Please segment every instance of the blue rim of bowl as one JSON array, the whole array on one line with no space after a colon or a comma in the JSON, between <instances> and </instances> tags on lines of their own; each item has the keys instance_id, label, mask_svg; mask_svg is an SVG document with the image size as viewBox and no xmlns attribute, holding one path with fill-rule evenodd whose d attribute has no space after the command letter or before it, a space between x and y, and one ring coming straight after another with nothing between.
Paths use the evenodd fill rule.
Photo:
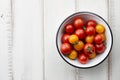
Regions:
<instances>
[{"instance_id":1,"label":"blue rim of bowl","mask_svg":"<svg viewBox=\"0 0 120 80\"><path fill-rule=\"evenodd\" d=\"M58 29L56 37L56 43L57 49L59 53L59 54L63 59L63 60L72 66L78 68L82 69L86 69L94 67L100 64L105 61L105 60L109 55L112 49L113 43L113 36L112 31L109 25L105 19L104 19L100 16L92 12L88 12L84 11L82 12L77 12L67 17L61 24ZM69 18L77 14L81 14L79 13L87 13L92 14L99 17L100 18L106 23L109 29L111 34L111 39L112 37L111 42L111 46L109 51L106 57L100 62L92 66L86 67L80 67L72 64L65 59L62 55L59 49L57 40L59 31L63 23Z\"/></svg>"}]
</instances>

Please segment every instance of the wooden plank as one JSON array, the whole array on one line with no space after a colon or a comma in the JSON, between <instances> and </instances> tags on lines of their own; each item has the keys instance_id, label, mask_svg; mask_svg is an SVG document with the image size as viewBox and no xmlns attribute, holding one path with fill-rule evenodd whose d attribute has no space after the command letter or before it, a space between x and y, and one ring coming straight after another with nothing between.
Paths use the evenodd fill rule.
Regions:
<instances>
[{"instance_id":1,"label":"wooden plank","mask_svg":"<svg viewBox=\"0 0 120 80\"><path fill-rule=\"evenodd\" d=\"M75 75L76 77L75 72L76 74L75 69L75 68L67 64L60 56L57 50L56 45L56 36L57 30L60 25L65 18L71 14L73 14L75 11L75 1L73 0L44 0L44 43L45 59L45 76L44 74L45 80L75 80Z\"/></svg>"},{"instance_id":2,"label":"wooden plank","mask_svg":"<svg viewBox=\"0 0 120 80\"><path fill-rule=\"evenodd\" d=\"M29 2L28 4L28 0L14 0L13 3L13 11L14 17L13 15L14 19L14 45L13 49L14 47L13 54L13 66L14 80L26 80L24 79L29 80L27 79L25 78L28 77L27 75L29 75L29 79L30 80L31 80L30 77L31 79L31 74L30 70L31 72L29 65L30 67L31 60L29 59L32 53L33 52L31 47L32 45L32 36L31 38L32 34L31 35L32 31L32 23L30 15L31 17L32 15L31 4L31 0L29 0ZM28 59L29 61L29 62L27 61ZM26 5L27 2L27 7Z\"/></svg>"},{"instance_id":3,"label":"wooden plank","mask_svg":"<svg viewBox=\"0 0 120 80\"><path fill-rule=\"evenodd\" d=\"M14 0L13 3L14 25L14 42L13 61L14 59L13 64L14 80L43 80L43 16L43 0Z\"/></svg>"},{"instance_id":4,"label":"wooden plank","mask_svg":"<svg viewBox=\"0 0 120 80\"><path fill-rule=\"evenodd\" d=\"M33 39L33 52L32 56L33 54L32 59L32 80L45 80L43 79L44 65L44 61L43 63L44 59L44 50L43 52L44 48L43 50L44 45L43 47L44 42L43 39L44 41L43 37L44 39L43 34L43 30L44 26L43 23L44 25L43 19L44 21L43 17L44 19L43 8L44 10L43 6L44 2L43 4L43 0L34 0L33 3L33 7L32 5L33 9L32 12L33 10L33 21L32 19L33 23L33 28L32 26L33 32L33 37L32 35Z\"/></svg>"},{"instance_id":5,"label":"wooden plank","mask_svg":"<svg viewBox=\"0 0 120 80\"><path fill-rule=\"evenodd\" d=\"M11 80L10 76L11 78L11 62L10 64L11 60L11 55L9 54L10 52L9 53L11 46L10 41L11 43L11 37L10 39L11 35L11 4L10 0L0 0L0 79L3 80Z\"/></svg>"},{"instance_id":6,"label":"wooden plank","mask_svg":"<svg viewBox=\"0 0 120 80\"><path fill-rule=\"evenodd\" d=\"M110 58L111 58L110 61L111 61L110 64L110 71L109 78L110 76L109 80L119 80L120 78L119 73L120 75L120 63L119 62L120 60L119 55L120 57L119 51L120 53L120 47L119 49L120 41L119 43L120 39L119 31L120 29L120 23L119 25L120 21L119 23L120 19L120 13L119 15L120 11L120 0L109 0L109 11L110 15L109 13L110 17L109 15L109 20L113 34L113 38L114 36L113 41L113 47Z\"/></svg>"},{"instance_id":7,"label":"wooden plank","mask_svg":"<svg viewBox=\"0 0 120 80\"><path fill-rule=\"evenodd\" d=\"M89 0L77 0L76 3L76 9L77 13L79 11L87 11L95 13L101 16L106 20L108 20L108 4L107 0L91 0L93 1ZM104 62L96 67L90 69L86 69L82 70L83 69L79 69L75 70L77 71L77 80L108 80L108 60L105 60Z\"/></svg>"},{"instance_id":8,"label":"wooden plank","mask_svg":"<svg viewBox=\"0 0 120 80\"><path fill-rule=\"evenodd\" d=\"M96 0L91 0L93 1L87 0L77 0L76 3L76 9L77 13L79 11L86 11L93 12L99 15L105 19L106 20L108 20L108 0L98 0L100 1Z\"/></svg>"}]
</instances>

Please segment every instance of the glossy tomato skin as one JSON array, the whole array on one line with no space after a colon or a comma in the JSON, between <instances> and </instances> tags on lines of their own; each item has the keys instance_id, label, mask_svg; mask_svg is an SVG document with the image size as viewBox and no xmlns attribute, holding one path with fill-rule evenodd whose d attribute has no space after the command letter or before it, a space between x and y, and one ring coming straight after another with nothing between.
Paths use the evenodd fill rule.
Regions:
<instances>
[{"instance_id":1,"label":"glossy tomato skin","mask_svg":"<svg viewBox=\"0 0 120 80\"><path fill-rule=\"evenodd\" d=\"M106 41L105 28L107 28L103 25L96 22L97 20L96 21L91 19L87 20L85 20L87 19L82 17L78 16L80 17L76 17L66 24L64 25L63 34L61 38L60 36L61 40L61 44L59 49L61 53L62 54L66 57L72 60L75 60L76 62L76 58L81 64L86 64L88 61L89 60L96 58L97 55L104 53L105 49L106 49L106 45L104 44Z\"/></svg>"},{"instance_id":2,"label":"glossy tomato skin","mask_svg":"<svg viewBox=\"0 0 120 80\"><path fill-rule=\"evenodd\" d=\"M77 29L75 32L75 33L79 38L80 39L84 39L85 37L85 31L81 28L82 29Z\"/></svg>"},{"instance_id":3,"label":"glossy tomato skin","mask_svg":"<svg viewBox=\"0 0 120 80\"><path fill-rule=\"evenodd\" d=\"M100 34L102 37L102 42L106 41L106 35L104 34Z\"/></svg>"},{"instance_id":4,"label":"glossy tomato skin","mask_svg":"<svg viewBox=\"0 0 120 80\"><path fill-rule=\"evenodd\" d=\"M63 34L62 37L61 41L62 39L62 43L69 43L69 39L68 41L70 35L68 34Z\"/></svg>"},{"instance_id":5,"label":"glossy tomato skin","mask_svg":"<svg viewBox=\"0 0 120 80\"><path fill-rule=\"evenodd\" d=\"M84 47L84 42L82 41L77 41L79 42L75 42L73 45L74 49L77 51L81 51Z\"/></svg>"},{"instance_id":6,"label":"glossy tomato skin","mask_svg":"<svg viewBox=\"0 0 120 80\"><path fill-rule=\"evenodd\" d=\"M76 29L82 28L84 25L84 20L81 18L76 18L73 23Z\"/></svg>"},{"instance_id":7,"label":"glossy tomato skin","mask_svg":"<svg viewBox=\"0 0 120 80\"><path fill-rule=\"evenodd\" d=\"M78 61L82 64L86 64L88 61L88 56L84 55L86 54L80 53L80 55L78 57Z\"/></svg>"},{"instance_id":8,"label":"glossy tomato skin","mask_svg":"<svg viewBox=\"0 0 120 80\"><path fill-rule=\"evenodd\" d=\"M94 35L95 33L95 28L91 26L88 26L86 29L86 34L89 35Z\"/></svg>"},{"instance_id":9,"label":"glossy tomato skin","mask_svg":"<svg viewBox=\"0 0 120 80\"><path fill-rule=\"evenodd\" d=\"M70 34L74 32L74 26L71 24L67 24L65 27L65 29L66 33Z\"/></svg>"},{"instance_id":10,"label":"glossy tomato skin","mask_svg":"<svg viewBox=\"0 0 120 80\"><path fill-rule=\"evenodd\" d=\"M88 43L93 43L94 39L94 38L93 34L92 36L86 36L85 40L87 44Z\"/></svg>"},{"instance_id":11,"label":"glossy tomato skin","mask_svg":"<svg viewBox=\"0 0 120 80\"><path fill-rule=\"evenodd\" d=\"M86 45L85 43L84 49L84 53L89 56L90 54L95 53L95 46L93 44L89 43L87 43Z\"/></svg>"},{"instance_id":12,"label":"glossy tomato skin","mask_svg":"<svg viewBox=\"0 0 120 80\"><path fill-rule=\"evenodd\" d=\"M101 24L97 24L95 28L96 32L100 34L103 33L104 33L105 29L105 27Z\"/></svg>"},{"instance_id":13,"label":"glossy tomato skin","mask_svg":"<svg viewBox=\"0 0 120 80\"><path fill-rule=\"evenodd\" d=\"M73 44L79 40L78 36L74 34L70 35L69 39L69 43Z\"/></svg>"},{"instance_id":14,"label":"glossy tomato skin","mask_svg":"<svg viewBox=\"0 0 120 80\"><path fill-rule=\"evenodd\" d=\"M103 40L101 35L99 34L98 34L94 37L94 41L97 45L98 44L102 43Z\"/></svg>"},{"instance_id":15,"label":"glossy tomato skin","mask_svg":"<svg viewBox=\"0 0 120 80\"><path fill-rule=\"evenodd\" d=\"M88 20L86 26L91 26L95 28L97 24L98 23L94 20Z\"/></svg>"},{"instance_id":16,"label":"glossy tomato skin","mask_svg":"<svg viewBox=\"0 0 120 80\"><path fill-rule=\"evenodd\" d=\"M89 59L94 59L96 57L96 53L93 53L89 55Z\"/></svg>"},{"instance_id":17,"label":"glossy tomato skin","mask_svg":"<svg viewBox=\"0 0 120 80\"><path fill-rule=\"evenodd\" d=\"M97 53L100 54L104 52L106 48L104 44L102 43L100 44L95 44L95 48Z\"/></svg>"},{"instance_id":18,"label":"glossy tomato skin","mask_svg":"<svg viewBox=\"0 0 120 80\"><path fill-rule=\"evenodd\" d=\"M69 59L74 60L77 58L78 54L79 53L75 50L72 50L68 56Z\"/></svg>"},{"instance_id":19,"label":"glossy tomato skin","mask_svg":"<svg viewBox=\"0 0 120 80\"><path fill-rule=\"evenodd\" d=\"M72 50L72 48L70 44L68 43L64 43L62 44L60 49L63 55L68 55Z\"/></svg>"}]
</instances>

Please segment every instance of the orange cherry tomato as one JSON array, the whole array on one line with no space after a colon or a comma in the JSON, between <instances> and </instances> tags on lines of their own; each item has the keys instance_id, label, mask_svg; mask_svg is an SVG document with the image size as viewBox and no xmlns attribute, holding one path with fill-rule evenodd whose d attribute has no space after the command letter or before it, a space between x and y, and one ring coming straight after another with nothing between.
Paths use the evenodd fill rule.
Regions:
<instances>
[{"instance_id":1,"label":"orange cherry tomato","mask_svg":"<svg viewBox=\"0 0 120 80\"><path fill-rule=\"evenodd\" d=\"M92 36L86 36L85 40L87 44L88 43L93 43L94 39L94 38L93 34Z\"/></svg>"},{"instance_id":2,"label":"orange cherry tomato","mask_svg":"<svg viewBox=\"0 0 120 80\"><path fill-rule=\"evenodd\" d=\"M79 41L75 43L74 42L73 46L75 50L79 51L83 49L84 47L84 42L83 41Z\"/></svg>"},{"instance_id":3,"label":"orange cherry tomato","mask_svg":"<svg viewBox=\"0 0 120 80\"><path fill-rule=\"evenodd\" d=\"M91 59L92 59L96 57L96 53L95 52L89 55L90 60Z\"/></svg>"},{"instance_id":4,"label":"orange cherry tomato","mask_svg":"<svg viewBox=\"0 0 120 80\"><path fill-rule=\"evenodd\" d=\"M104 32L105 31L105 27L101 24L97 24L95 28L96 32L99 33L99 34Z\"/></svg>"},{"instance_id":5,"label":"orange cherry tomato","mask_svg":"<svg viewBox=\"0 0 120 80\"><path fill-rule=\"evenodd\" d=\"M73 60L77 58L78 54L77 51L73 50L72 50L70 54L69 53L68 58Z\"/></svg>"},{"instance_id":6,"label":"orange cherry tomato","mask_svg":"<svg viewBox=\"0 0 120 80\"><path fill-rule=\"evenodd\" d=\"M79 40L78 36L73 34L69 36L69 41L72 45L73 44Z\"/></svg>"}]
</instances>

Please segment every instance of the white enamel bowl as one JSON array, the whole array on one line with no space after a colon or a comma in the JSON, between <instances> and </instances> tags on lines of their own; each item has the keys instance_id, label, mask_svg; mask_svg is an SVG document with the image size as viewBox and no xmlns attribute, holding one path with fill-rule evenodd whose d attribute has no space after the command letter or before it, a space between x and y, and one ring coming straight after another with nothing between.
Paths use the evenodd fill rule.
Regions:
<instances>
[{"instance_id":1,"label":"white enamel bowl","mask_svg":"<svg viewBox=\"0 0 120 80\"><path fill-rule=\"evenodd\" d=\"M56 37L56 44L58 51L60 55L63 59L65 61L69 64L75 67L80 68L85 68L83 69L90 68L96 66L104 61L108 56L109 55L112 48L113 42L113 37L112 32L109 25L108 24L103 18L98 15L94 13L88 12L78 12L76 13L75 13L65 19L62 23L58 29ZM91 60L89 60L89 62L85 64L81 64L81 63L77 61L79 60L71 60L63 55L60 50L60 47L62 43L61 42L61 37L63 33L64 26L68 23L69 23L76 17L80 17L86 19L84 20L89 20L91 19L97 21L97 23L103 24L105 27L106 42L106 50L104 51L105 52L99 55L95 58Z\"/></svg>"}]
</instances>

